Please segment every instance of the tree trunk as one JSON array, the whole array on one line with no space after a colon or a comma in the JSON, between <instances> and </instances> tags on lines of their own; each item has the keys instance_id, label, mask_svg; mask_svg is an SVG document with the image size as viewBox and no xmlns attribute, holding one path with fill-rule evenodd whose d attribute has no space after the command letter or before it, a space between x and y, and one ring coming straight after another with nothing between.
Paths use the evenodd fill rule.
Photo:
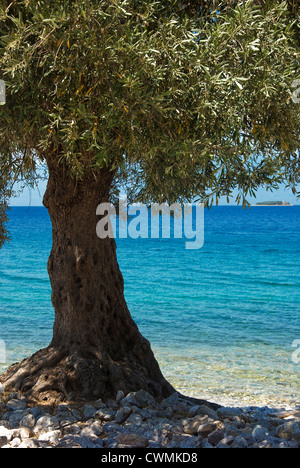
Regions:
<instances>
[{"instance_id":1,"label":"tree trunk","mask_svg":"<svg viewBox=\"0 0 300 468\"><path fill-rule=\"evenodd\" d=\"M175 389L164 379L148 342L140 333L130 314L125 301L123 280L117 261L115 239L98 239L96 232L96 226L99 219L96 215L96 207L102 202L107 202L113 174L107 170L88 174L83 181L76 182L71 179L62 165L48 161L49 179L44 199L44 203L50 215L53 229L53 247L48 263L48 268L52 289L52 301L55 311L55 319L52 342L48 348L42 350L23 362L13 366L0 379L8 387L20 390L37 399L52 392L52 398L73 400L80 399L114 397L119 389L126 393L143 389L158 398L169 396Z\"/></svg>"}]
</instances>

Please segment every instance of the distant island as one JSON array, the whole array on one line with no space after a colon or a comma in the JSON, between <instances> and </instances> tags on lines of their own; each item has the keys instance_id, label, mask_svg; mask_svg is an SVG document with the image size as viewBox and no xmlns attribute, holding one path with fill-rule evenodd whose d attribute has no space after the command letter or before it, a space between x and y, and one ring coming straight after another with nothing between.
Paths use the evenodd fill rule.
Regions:
<instances>
[{"instance_id":1,"label":"distant island","mask_svg":"<svg viewBox=\"0 0 300 468\"><path fill-rule=\"evenodd\" d=\"M264 202L259 202L254 205L255 206L294 206L288 202L282 201L266 201Z\"/></svg>"}]
</instances>

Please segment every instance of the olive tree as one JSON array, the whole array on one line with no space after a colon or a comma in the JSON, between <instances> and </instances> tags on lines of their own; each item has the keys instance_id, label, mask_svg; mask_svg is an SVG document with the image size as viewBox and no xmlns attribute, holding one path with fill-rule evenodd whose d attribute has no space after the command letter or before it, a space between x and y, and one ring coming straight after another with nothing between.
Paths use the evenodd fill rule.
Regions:
<instances>
[{"instance_id":1,"label":"olive tree","mask_svg":"<svg viewBox=\"0 0 300 468\"><path fill-rule=\"evenodd\" d=\"M0 78L5 80L7 90L6 105L0 107L0 198L1 240L5 242L6 207L15 182L19 180L34 184L41 164L46 164L49 178L43 202L51 218L53 230L53 245L48 264L55 318L52 340L48 347L8 369L0 379L7 388L20 390L39 399L50 393L58 398L114 397L118 390L129 391L144 389L159 399L175 391L163 376L148 341L142 336L132 318L125 302L123 279L118 266L114 239L96 237L97 205L114 199L121 187L126 188L130 200L152 202L201 200L206 206L237 193L236 201L246 206L247 200L261 186L271 189L283 183L295 192L300 178L299 155L300 113L291 96L291 85L299 76L299 20L297 3L272 1L221 1L83 0L77 1L16 0L0 4Z\"/></svg>"}]
</instances>

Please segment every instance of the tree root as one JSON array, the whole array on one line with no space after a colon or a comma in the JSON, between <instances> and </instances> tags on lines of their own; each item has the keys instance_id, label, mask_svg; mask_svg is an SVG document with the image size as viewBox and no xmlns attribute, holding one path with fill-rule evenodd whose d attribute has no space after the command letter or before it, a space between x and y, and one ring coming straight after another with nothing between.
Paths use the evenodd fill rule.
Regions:
<instances>
[{"instance_id":1,"label":"tree root","mask_svg":"<svg viewBox=\"0 0 300 468\"><path fill-rule=\"evenodd\" d=\"M105 354L84 350L67 351L54 349L49 347L41 350L22 362L13 365L0 376L0 381L4 386L6 391L19 391L32 401L37 402L58 403L64 401L80 401L95 400L99 398L115 398L118 390L122 390L125 394L142 389L146 390L158 399L169 396L174 390L164 378L159 383L152 377L148 369L142 367L140 363L132 358L119 362L115 362Z\"/></svg>"},{"instance_id":2,"label":"tree root","mask_svg":"<svg viewBox=\"0 0 300 468\"><path fill-rule=\"evenodd\" d=\"M0 377L0 381L4 386L6 391L19 391L35 400L46 400L46 398L42 396L42 393L48 389L57 394L57 399L62 400L61 393L62 389L61 385L50 381L54 379L48 379L47 374L51 375L55 366L64 358L64 352L49 348L45 348L32 355L31 357L9 367ZM39 398L34 398L38 393L40 393ZM43 380L45 381L44 385L40 382ZM47 379L48 381L46 386Z\"/></svg>"}]
</instances>

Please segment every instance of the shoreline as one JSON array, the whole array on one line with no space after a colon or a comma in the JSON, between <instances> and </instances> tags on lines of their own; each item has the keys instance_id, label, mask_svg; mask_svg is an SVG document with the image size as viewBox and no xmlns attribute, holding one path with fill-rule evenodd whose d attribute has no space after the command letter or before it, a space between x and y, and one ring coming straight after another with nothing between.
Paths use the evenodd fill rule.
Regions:
<instances>
[{"instance_id":1,"label":"shoreline","mask_svg":"<svg viewBox=\"0 0 300 468\"><path fill-rule=\"evenodd\" d=\"M263 394L251 394L250 390L246 396L230 396L226 394L222 395L222 392L215 394L212 388L211 393L198 391L198 392L191 390L187 387L179 389L176 385L173 385L178 392L193 398L210 401L211 403L220 405L226 407L237 407L246 409L252 407L262 408L267 407L271 409L278 410L286 409L293 410L297 410L300 406L300 398L297 402L294 398L284 398L271 396L267 393Z\"/></svg>"},{"instance_id":2,"label":"shoreline","mask_svg":"<svg viewBox=\"0 0 300 468\"><path fill-rule=\"evenodd\" d=\"M286 410L289 411L298 411L300 407L300 404L295 403L286 401L278 400L271 401L266 399L263 401L256 399L254 395L251 401L248 399L244 401L239 399L231 398L219 398L218 400L214 398L214 394L210 396L212 397L207 399L210 403L224 407L240 408L247 411L251 408L267 408L271 410L278 411ZM206 398L198 395L191 394L191 396L194 398L207 400ZM185 395L189 395L186 391Z\"/></svg>"},{"instance_id":3,"label":"shoreline","mask_svg":"<svg viewBox=\"0 0 300 468\"><path fill-rule=\"evenodd\" d=\"M297 411L300 407L300 399L295 401L295 398L290 397L276 397L268 393L264 393L259 389L252 393L250 390L245 394L231 396L227 393L231 391L227 389L226 393L219 391L212 387L209 391L205 391L200 388L196 391L194 384L190 387L188 384L183 386L178 385L173 380L171 374L170 376L166 375L167 380L172 384L178 394L185 395L192 399L203 400L208 401L212 404L224 407L235 407L247 410L250 408L268 408L276 411L286 409L284 410ZM3 369L0 369L0 377L5 370L7 366ZM0 403L1 401L1 383L0 385Z\"/></svg>"},{"instance_id":4,"label":"shoreline","mask_svg":"<svg viewBox=\"0 0 300 468\"><path fill-rule=\"evenodd\" d=\"M227 395L215 394L213 388L210 393L208 392L201 392L201 390L196 392L187 386L178 388L176 385L173 385L179 395L184 395L192 399L207 401L214 405L218 405L223 407L240 408L247 411L251 408L267 408L271 410L278 411L286 410L289 411L298 411L300 407L300 400L296 401L286 398L275 398L268 395L267 393L263 395L261 394L257 395L248 393L250 394L245 397L230 397ZM0 404L1 402L1 383L0 385ZM1 403L0 405L0 416L1 414ZM172 379L169 379L169 380L172 385ZM0 371L0 375L5 371Z\"/></svg>"}]
</instances>

